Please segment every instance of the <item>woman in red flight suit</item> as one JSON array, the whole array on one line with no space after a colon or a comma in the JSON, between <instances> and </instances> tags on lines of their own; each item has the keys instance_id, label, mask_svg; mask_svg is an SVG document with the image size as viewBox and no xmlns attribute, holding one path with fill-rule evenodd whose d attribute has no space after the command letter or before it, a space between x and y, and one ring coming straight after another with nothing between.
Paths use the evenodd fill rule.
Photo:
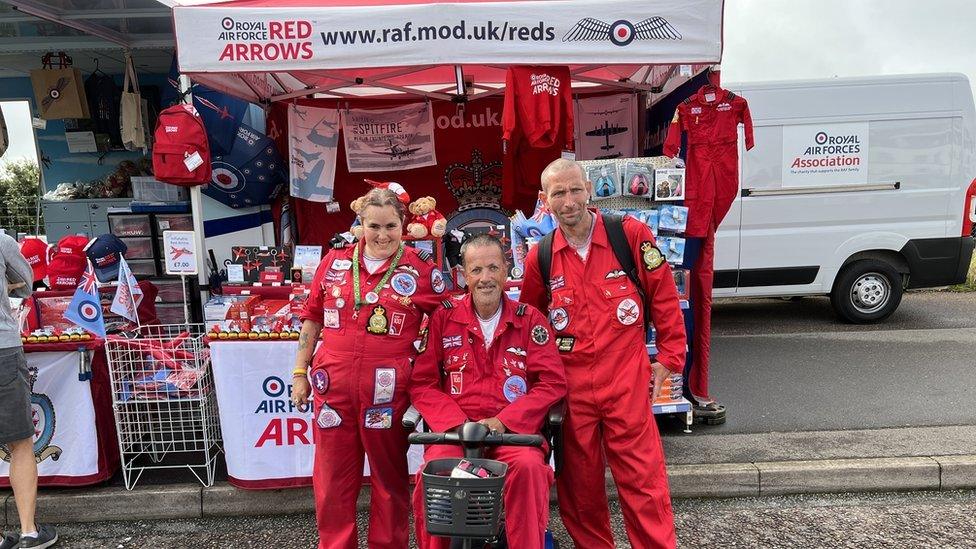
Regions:
<instances>
[{"instance_id":1,"label":"woman in red flight suit","mask_svg":"<svg viewBox=\"0 0 976 549\"><path fill-rule=\"evenodd\" d=\"M402 244L405 207L395 193L387 189L370 190L359 213L364 231L362 240L353 247L329 251L317 269L306 305L293 378L293 402L305 403L311 394L314 401L314 457L313 482L320 549L355 549L357 545L356 502L361 486L364 450L368 456L370 468L371 506L368 545L372 548L403 548L408 546L409 501L406 432L401 426L401 418L408 405L407 384L415 351L413 343L417 337L423 315L435 309L445 288L441 273L424 254ZM312 352L321 333L322 344L312 360Z\"/></svg>"}]
</instances>

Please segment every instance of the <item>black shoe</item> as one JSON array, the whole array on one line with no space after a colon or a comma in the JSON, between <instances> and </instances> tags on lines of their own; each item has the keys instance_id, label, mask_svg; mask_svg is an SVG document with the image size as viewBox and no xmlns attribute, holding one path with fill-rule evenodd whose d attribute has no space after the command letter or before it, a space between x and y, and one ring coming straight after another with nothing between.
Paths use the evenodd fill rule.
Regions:
<instances>
[{"instance_id":1,"label":"black shoe","mask_svg":"<svg viewBox=\"0 0 976 549\"><path fill-rule=\"evenodd\" d=\"M695 405L693 408L693 420L695 424L716 425L720 425L726 423L726 410L725 406L713 401L713 402L703 405Z\"/></svg>"},{"instance_id":2,"label":"black shoe","mask_svg":"<svg viewBox=\"0 0 976 549\"><path fill-rule=\"evenodd\" d=\"M4 533L2 542L0 542L0 549L19 549L19 535L15 533Z\"/></svg>"},{"instance_id":3,"label":"black shoe","mask_svg":"<svg viewBox=\"0 0 976 549\"><path fill-rule=\"evenodd\" d=\"M35 537L21 537L18 549L45 549L56 544L58 540L58 533L54 526L45 524L37 524L38 535Z\"/></svg>"}]
</instances>

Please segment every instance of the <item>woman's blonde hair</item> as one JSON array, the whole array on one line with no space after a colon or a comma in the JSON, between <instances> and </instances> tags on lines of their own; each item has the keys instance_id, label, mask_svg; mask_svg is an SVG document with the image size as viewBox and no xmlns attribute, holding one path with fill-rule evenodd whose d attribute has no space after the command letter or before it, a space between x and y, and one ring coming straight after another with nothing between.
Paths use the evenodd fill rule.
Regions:
<instances>
[{"instance_id":1,"label":"woman's blonde hair","mask_svg":"<svg viewBox=\"0 0 976 549\"><path fill-rule=\"evenodd\" d=\"M372 206L381 207L392 206L400 220L401 224L405 223L406 212L403 204L396 193L388 189L378 188L374 188L360 199L361 205L357 213L361 220L367 207Z\"/></svg>"}]
</instances>

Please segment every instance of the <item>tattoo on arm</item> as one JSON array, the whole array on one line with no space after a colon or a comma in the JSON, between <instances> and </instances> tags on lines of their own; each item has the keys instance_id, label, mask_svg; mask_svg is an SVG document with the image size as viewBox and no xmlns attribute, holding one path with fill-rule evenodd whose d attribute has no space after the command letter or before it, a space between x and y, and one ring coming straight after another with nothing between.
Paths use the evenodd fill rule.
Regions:
<instances>
[{"instance_id":1,"label":"tattoo on arm","mask_svg":"<svg viewBox=\"0 0 976 549\"><path fill-rule=\"evenodd\" d=\"M307 331L302 331L300 335L299 341L299 345L298 350L301 351L307 349L309 345L309 335Z\"/></svg>"}]
</instances>

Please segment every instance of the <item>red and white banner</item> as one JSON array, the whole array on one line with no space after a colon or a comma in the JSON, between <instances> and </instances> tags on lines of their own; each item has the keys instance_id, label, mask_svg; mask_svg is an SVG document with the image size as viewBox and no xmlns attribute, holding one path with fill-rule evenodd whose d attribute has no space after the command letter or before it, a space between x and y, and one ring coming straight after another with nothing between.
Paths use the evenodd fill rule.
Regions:
<instances>
[{"instance_id":1,"label":"red and white banner","mask_svg":"<svg viewBox=\"0 0 976 549\"><path fill-rule=\"evenodd\" d=\"M348 172L371 172L403 170L437 165L434 142L433 106L428 102L384 109L347 109L342 112L342 124Z\"/></svg>"},{"instance_id":2,"label":"red and white banner","mask_svg":"<svg viewBox=\"0 0 976 549\"><path fill-rule=\"evenodd\" d=\"M236 486L255 489L276 488L310 485L314 450L312 429L316 428L311 412L298 412L291 403L290 375L297 351L297 341L285 342L211 342L211 354L229 481ZM412 446L408 453L410 472L414 473L422 462L422 447ZM364 468L364 475L368 475L368 461Z\"/></svg>"},{"instance_id":3,"label":"red and white banner","mask_svg":"<svg viewBox=\"0 0 976 549\"><path fill-rule=\"evenodd\" d=\"M180 68L183 73L311 70L443 64L525 64L607 64L715 63L721 60L723 0L568 0L505 2L397 3L356 6L287 6L288 2L265 0L263 7L254 1L239 7L235 1L211 6L176 6L174 16Z\"/></svg>"},{"instance_id":4,"label":"red and white banner","mask_svg":"<svg viewBox=\"0 0 976 549\"><path fill-rule=\"evenodd\" d=\"M38 475L60 485L72 485L72 479L87 480L99 474L98 461L97 430L90 382L78 380L79 362L80 356L78 352L65 352L26 353L28 367L37 369L37 378L32 387L31 401L32 417L35 429L34 444L35 455L38 462ZM9 477L9 456L5 448L0 448L0 477Z\"/></svg>"}]
</instances>

